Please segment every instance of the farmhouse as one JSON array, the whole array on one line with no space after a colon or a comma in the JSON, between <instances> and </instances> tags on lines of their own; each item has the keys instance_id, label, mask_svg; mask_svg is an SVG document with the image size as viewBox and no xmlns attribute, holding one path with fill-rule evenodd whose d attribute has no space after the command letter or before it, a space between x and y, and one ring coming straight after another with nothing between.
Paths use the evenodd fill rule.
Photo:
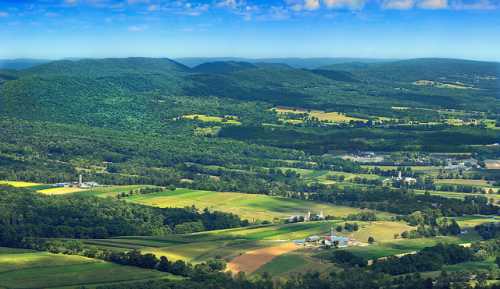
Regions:
<instances>
[{"instance_id":1,"label":"farmhouse","mask_svg":"<svg viewBox=\"0 0 500 289\"><path fill-rule=\"evenodd\" d=\"M295 215L291 216L286 219L286 222L291 223L301 222L316 221L325 220L325 217L322 210L319 214L312 214L311 211L308 211L304 216L300 215Z\"/></svg>"},{"instance_id":2,"label":"farmhouse","mask_svg":"<svg viewBox=\"0 0 500 289\"><path fill-rule=\"evenodd\" d=\"M56 187L67 187L86 188L90 188L99 186L100 185L96 182L91 181L89 182L83 182L83 178L82 175L79 175L79 177L78 182L69 182L57 183L51 186Z\"/></svg>"},{"instance_id":3,"label":"farmhouse","mask_svg":"<svg viewBox=\"0 0 500 289\"><path fill-rule=\"evenodd\" d=\"M329 235L323 236L322 237L315 235L307 237L304 241L294 241L298 244L308 245L319 246L327 248L336 247L345 247L354 245L356 242L355 240L347 237L335 235L333 227L332 227Z\"/></svg>"}]
</instances>

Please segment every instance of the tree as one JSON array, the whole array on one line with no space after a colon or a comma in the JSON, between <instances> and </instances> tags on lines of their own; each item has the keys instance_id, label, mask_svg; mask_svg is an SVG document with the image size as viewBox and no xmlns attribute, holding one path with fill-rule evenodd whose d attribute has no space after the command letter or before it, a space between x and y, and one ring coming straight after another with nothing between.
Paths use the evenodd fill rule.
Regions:
<instances>
[{"instance_id":1,"label":"tree","mask_svg":"<svg viewBox=\"0 0 500 289\"><path fill-rule=\"evenodd\" d=\"M157 265L157 270L164 272L169 272L170 270L170 263L166 256L161 256L160 259L159 263Z\"/></svg>"}]
</instances>

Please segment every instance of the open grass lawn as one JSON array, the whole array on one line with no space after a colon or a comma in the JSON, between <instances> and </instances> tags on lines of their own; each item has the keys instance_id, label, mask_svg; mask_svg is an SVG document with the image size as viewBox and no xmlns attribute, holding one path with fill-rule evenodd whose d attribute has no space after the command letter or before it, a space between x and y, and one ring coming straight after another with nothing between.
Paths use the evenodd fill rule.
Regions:
<instances>
[{"instance_id":1,"label":"open grass lawn","mask_svg":"<svg viewBox=\"0 0 500 289\"><path fill-rule=\"evenodd\" d=\"M30 187L42 185L39 183L28 182L20 181L10 181L0 180L0 185L9 185L15 187Z\"/></svg>"},{"instance_id":2,"label":"open grass lawn","mask_svg":"<svg viewBox=\"0 0 500 289\"><path fill-rule=\"evenodd\" d=\"M66 286L99 285L98 284L137 280L144 280L166 278L177 278L172 275L153 270L148 270L127 266L123 266L99 260L82 257L47 253L48 252L41 252L19 253L7 254L0 253L0 287L15 288L50 288Z\"/></svg>"},{"instance_id":3,"label":"open grass lawn","mask_svg":"<svg viewBox=\"0 0 500 289\"><path fill-rule=\"evenodd\" d=\"M342 206L336 206L331 204L314 202L263 195L238 193L217 192L186 189L177 189L174 191L167 191L142 195L136 195L125 199L135 203L159 207L183 207L195 205L199 209L207 208L215 210L233 213L251 221L262 220L272 220L276 218L286 218L293 215L303 215L310 211L313 213L320 213L321 210L325 215L329 215L337 217L344 217L350 214L362 212L362 209ZM382 214L386 216L389 214Z\"/></svg>"}]
</instances>

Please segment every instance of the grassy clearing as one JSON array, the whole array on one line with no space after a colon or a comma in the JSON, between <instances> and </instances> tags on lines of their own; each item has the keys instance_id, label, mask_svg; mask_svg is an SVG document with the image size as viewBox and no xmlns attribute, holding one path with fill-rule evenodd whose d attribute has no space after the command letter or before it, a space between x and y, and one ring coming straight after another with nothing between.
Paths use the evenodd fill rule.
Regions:
<instances>
[{"instance_id":1,"label":"grassy clearing","mask_svg":"<svg viewBox=\"0 0 500 289\"><path fill-rule=\"evenodd\" d=\"M477 225L484 224L482 223L496 222L500 222L500 217L482 216L465 216L463 217L458 217L454 218L457 222L461 228L472 228Z\"/></svg>"},{"instance_id":2,"label":"grassy clearing","mask_svg":"<svg viewBox=\"0 0 500 289\"><path fill-rule=\"evenodd\" d=\"M115 197L119 194L123 192L127 192L143 188L149 187L153 187L155 186L147 185L123 185L121 186L117 186L99 187L83 191L77 193L80 195L87 195L91 196L108 197Z\"/></svg>"},{"instance_id":3,"label":"grassy clearing","mask_svg":"<svg viewBox=\"0 0 500 289\"><path fill-rule=\"evenodd\" d=\"M233 213L251 221L262 220L272 220L278 218L286 218L292 215L304 214L309 211L318 213L322 210L325 215L329 215L337 217L344 217L350 214L362 212L361 209L315 202L277 197L273 196L238 193L232 193L205 191L186 189L177 189L174 191L167 191L142 195L137 195L127 198L128 201L158 207L183 207L195 205L198 208L208 208L212 210L216 210Z\"/></svg>"},{"instance_id":4,"label":"grassy clearing","mask_svg":"<svg viewBox=\"0 0 500 289\"><path fill-rule=\"evenodd\" d=\"M307 169L288 167L280 167L278 168L284 171L290 170L295 172L299 174L303 178L307 181L312 182L326 183L330 182L331 183L335 183L335 181L331 180L330 177L334 176L338 177L343 176L345 181L349 182L356 178L363 178L371 180L383 178L374 174L356 174L352 173L342 172L323 170L317 170Z\"/></svg>"},{"instance_id":5,"label":"grassy clearing","mask_svg":"<svg viewBox=\"0 0 500 289\"><path fill-rule=\"evenodd\" d=\"M281 115L292 114L306 114L310 117L316 118L321 121L339 123L343 123L353 121L367 122L369 120L348 116L342 113L336 112L328 112L317 110L308 110L297 108L288 108L280 107L278 108L274 108L274 111ZM300 122L300 120L294 120ZM289 121L291 120L286 120Z\"/></svg>"},{"instance_id":6,"label":"grassy clearing","mask_svg":"<svg viewBox=\"0 0 500 289\"><path fill-rule=\"evenodd\" d=\"M418 251L426 247L434 246L439 243L460 244L479 240L480 237L472 233L456 237L448 236L443 237L411 239L399 239L395 240L378 242L374 245L363 247L351 247L344 249L367 259L373 259L416 251Z\"/></svg>"},{"instance_id":7,"label":"grassy clearing","mask_svg":"<svg viewBox=\"0 0 500 289\"><path fill-rule=\"evenodd\" d=\"M15 187L30 187L42 185L43 184L31 182L17 181L1 181L0 179L0 185L9 185Z\"/></svg>"},{"instance_id":8,"label":"grassy clearing","mask_svg":"<svg viewBox=\"0 0 500 289\"><path fill-rule=\"evenodd\" d=\"M241 123L236 116L218 117L220 116L212 116L201 114L189 114L191 115L186 115L182 116L183 119L190 120L194 120L204 122L223 123L235 125L240 125Z\"/></svg>"},{"instance_id":9,"label":"grassy clearing","mask_svg":"<svg viewBox=\"0 0 500 289\"><path fill-rule=\"evenodd\" d=\"M436 178L435 183L440 184L463 185L474 186L486 187L490 187L491 185L485 180L480 180L460 179L437 179Z\"/></svg>"},{"instance_id":10,"label":"grassy clearing","mask_svg":"<svg viewBox=\"0 0 500 289\"><path fill-rule=\"evenodd\" d=\"M83 189L75 187L55 187L57 188L53 188L38 190L38 192L47 195L61 195L68 194L85 191L85 189Z\"/></svg>"},{"instance_id":11,"label":"grassy clearing","mask_svg":"<svg viewBox=\"0 0 500 289\"><path fill-rule=\"evenodd\" d=\"M91 259L79 256L59 255L43 252L34 252L32 253L0 254L0 287L15 288L49 288L67 286L98 285L104 283L110 283L137 280L161 279L166 278L176 278L171 275L153 270L149 270L126 266L117 265L99 260Z\"/></svg>"}]
</instances>

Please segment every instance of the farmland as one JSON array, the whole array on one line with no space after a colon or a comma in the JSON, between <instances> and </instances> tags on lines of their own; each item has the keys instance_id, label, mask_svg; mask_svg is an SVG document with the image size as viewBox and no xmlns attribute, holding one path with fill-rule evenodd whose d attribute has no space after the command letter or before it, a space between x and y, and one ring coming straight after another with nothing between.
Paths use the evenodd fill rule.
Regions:
<instances>
[{"instance_id":1,"label":"farmland","mask_svg":"<svg viewBox=\"0 0 500 289\"><path fill-rule=\"evenodd\" d=\"M85 190L80 188L74 187L54 187L56 188L51 188L39 190L38 192L47 195L60 195L69 194L79 192L81 192Z\"/></svg>"},{"instance_id":2,"label":"farmland","mask_svg":"<svg viewBox=\"0 0 500 289\"><path fill-rule=\"evenodd\" d=\"M17 181L4 181L0 180L0 185L7 185L15 187L31 187L41 185L38 183L31 182Z\"/></svg>"},{"instance_id":3,"label":"farmland","mask_svg":"<svg viewBox=\"0 0 500 289\"><path fill-rule=\"evenodd\" d=\"M291 199L279 197L238 193L231 193L183 189L179 188L174 191L169 191L133 196L126 199L128 201L141 204L159 207L185 207L194 205L198 208L208 208L212 210L216 210L233 213L251 221L280 219L295 215L303 215L309 211L316 213L323 211L324 215L329 215L337 217L344 217L348 215L361 212L362 210L355 208Z\"/></svg>"},{"instance_id":4,"label":"farmland","mask_svg":"<svg viewBox=\"0 0 500 289\"><path fill-rule=\"evenodd\" d=\"M67 286L75 287L80 286L93 286L101 284L157 279L176 278L168 274L155 271L126 266L118 265L98 260L78 256L64 255L60 255L43 252L4 251L0 250L0 287L13 288L51 288Z\"/></svg>"},{"instance_id":5,"label":"farmland","mask_svg":"<svg viewBox=\"0 0 500 289\"><path fill-rule=\"evenodd\" d=\"M122 287L153 288L165 286L126 284L130 282L174 278L164 271L189 280L178 280L180 288L246 288L281 289L304 289L303 281L338 288L420 288L416 274L408 278L393 278L391 274L427 273L429 264L449 271L483 269L498 279L495 265L497 232L500 179L496 167L499 158L500 120L497 92L498 64L445 59L427 59L332 65L302 69L283 63L247 63L243 61L219 61L191 68L170 59L122 58L55 61L24 71L0 71L0 180L0 201L0 246L27 248L23 249L0 247L0 288L68 288L123 283ZM414 252L441 244L471 244L467 255L450 245L450 253L465 264L426 262L397 273L397 257L380 275L377 268L358 263L359 256L369 260ZM228 277L223 260L231 271L245 271L250 279ZM292 283L272 284L258 275L265 273ZM442 284L443 280L433 276L432 284ZM299 275L313 269L321 274ZM86 183L75 183L80 174ZM337 254L351 260L336 259Z\"/></svg>"},{"instance_id":6,"label":"farmland","mask_svg":"<svg viewBox=\"0 0 500 289\"><path fill-rule=\"evenodd\" d=\"M322 235L329 234L332 226L343 225L345 221L337 220L332 221L314 222L278 225L272 225L204 232L166 237L127 237L99 240L86 240L85 242L90 245L113 250L139 249L144 252L152 253L158 256L165 256L173 260L188 260L195 263L205 261L212 258L222 258L232 263L233 268L244 269L248 272L259 271L261 266L272 266L275 258L280 261L281 255L286 256L290 251L294 251L295 258L305 258L310 262L320 262L312 257L311 250L306 250L300 246L292 245L292 241L305 238L312 235ZM380 221L378 222L358 222L360 226L359 231L350 233L346 232L336 233L339 235L348 236L365 243L370 235L383 242L392 240L394 234L399 234L411 228L403 223L397 222ZM255 254L262 255L266 262L256 262L251 256Z\"/></svg>"},{"instance_id":7,"label":"farmland","mask_svg":"<svg viewBox=\"0 0 500 289\"><path fill-rule=\"evenodd\" d=\"M327 112L319 110L307 110L299 108L293 108L280 107L272 109L281 116L287 121L297 124L302 122L302 120L296 119L287 119L286 115L291 114L291 115L304 114L310 118L314 118L320 121L336 123L343 123L353 121L365 122L368 120L359 118L348 116L342 113L336 112Z\"/></svg>"}]
</instances>

